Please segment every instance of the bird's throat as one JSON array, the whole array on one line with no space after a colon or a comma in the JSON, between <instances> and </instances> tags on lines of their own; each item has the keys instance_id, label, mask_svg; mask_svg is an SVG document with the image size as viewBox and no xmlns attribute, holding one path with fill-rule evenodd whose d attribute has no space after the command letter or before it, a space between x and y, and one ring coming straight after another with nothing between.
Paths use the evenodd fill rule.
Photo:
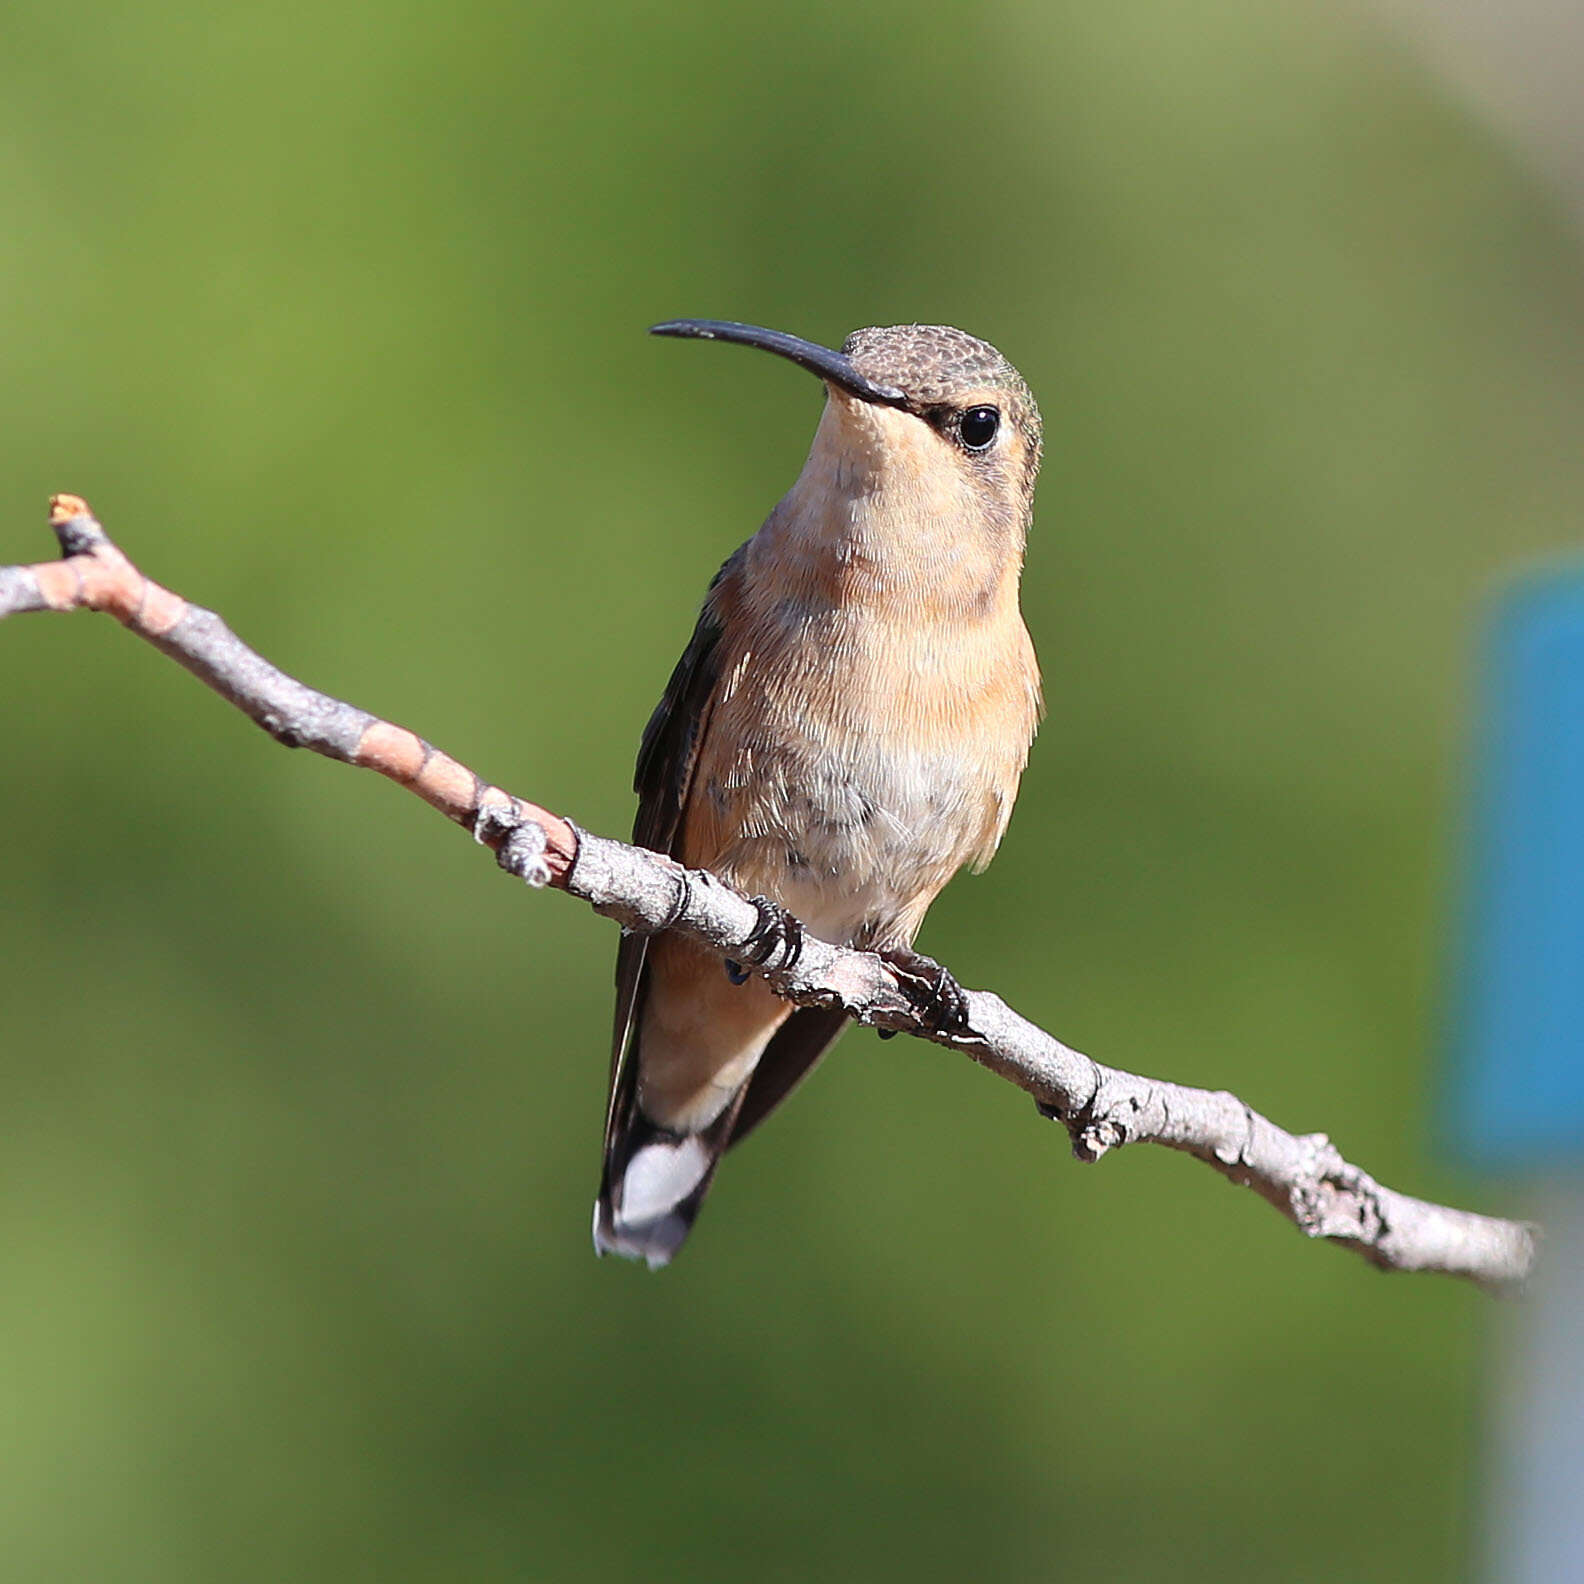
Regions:
<instances>
[{"instance_id":1,"label":"bird's throat","mask_svg":"<svg viewBox=\"0 0 1584 1584\"><path fill-rule=\"evenodd\" d=\"M755 595L806 605L865 610L906 623L934 614L989 615L1009 599L1014 607L1022 557L1022 525L1012 502L1001 511L955 469L942 464L940 439L912 414L832 398L799 478L749 546Z\"/></svg>"}]
</instances>

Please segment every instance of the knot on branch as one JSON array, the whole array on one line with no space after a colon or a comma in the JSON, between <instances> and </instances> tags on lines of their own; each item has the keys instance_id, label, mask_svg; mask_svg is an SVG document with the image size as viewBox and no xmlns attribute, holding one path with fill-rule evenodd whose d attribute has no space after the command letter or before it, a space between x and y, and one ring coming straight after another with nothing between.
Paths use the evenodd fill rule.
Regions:
<instances>
[{"instance_id":1,"label":"knot on branch","mask_svg":"<svg viewBox=\"0 0 1584 1584\"><path fill-rule=\"evenodd\" d=\"M500 867L532 887L541 888L549 884L552 872L545 858L548 842L544 828L528 817L514 804L490 804L481 805L474 820L473 833L477 842L494 849Z\"/></svg>"},{"instance_id":2,"label":"knot on branch","mask_svg":"<svg viewBox=\"0 0 1584 1584\"><path fill-rule=\"evenodd\" d=\"M279 714L272 711L267 711L255 717L258 725L280 745L289 749L295 749L304 746L305 739L293 724L289 723Z\"/></svg>"},{"instance_id":3,"label":"knot on branch","mask_svg":"<svg viewBox=\"0 0 1584 1584\"><path fill-rule=\"evenodd\" d=\"M1119 1096L1111 1094L1112 1085L1097 1067L1095 1088L1087 1103L1066 1120L1075 1158L1084 1163L1095 1163L1110 1151L1127 1143L1130 1137L1129 1124L1144 1108L1145 1096L1137 1092L1125 1092Z\"/></svg>"},{"instance_id":4,"label":"knot on branch","mask_svg":"<svg viewBox=\"0 0 1584 1584\"><path fill-rule=\"evenodd\" d=\"M1376 1246L1387 1230L1380 1194L1373 1179L1345 1161L1326 1134L1318 1133L1299 1137L1300 1166L1288 1192L1293 1219L1304 1235L1313 1238L1336 1238Z\"/></svg>"}]
</instances>

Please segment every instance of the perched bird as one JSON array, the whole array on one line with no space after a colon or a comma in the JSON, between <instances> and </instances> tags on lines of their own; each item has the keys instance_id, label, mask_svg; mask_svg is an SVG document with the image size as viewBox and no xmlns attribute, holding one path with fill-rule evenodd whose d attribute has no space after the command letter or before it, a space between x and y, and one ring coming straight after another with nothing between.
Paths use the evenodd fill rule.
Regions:
<instances>
[{"instance_id":1,"label":"perched bird","mask_svg":"<svg viewBox=\"0 0 1584 1584\"><path fill-rule=\"evenodd\" d=\"M993 346L943 325L866 328L849 335L840 353L780 332L730 322L682 320L655 325L652 334L739 342L791 359L825 382L827 401L807 460L793 488L713 579L694 633L641 740L634 841L759 895L766 945L796 951L783 908L824 940L882 952L904 968L921 962L910 949L928 906L959 867L987 865L1006 828L1041 708L1038 664L1017 603L1041 448L1041 417L1023 379ZM825 1052L847 1021L841 1011L793 1008L758 979L673 935L621 940L603 1175L594 1217L595 1248L664 1265L684 1242L723 1153L760 1123ZM960 1015L961 992L943 972L935 986L938 1016Z\"/></svg>"}]
</instances>

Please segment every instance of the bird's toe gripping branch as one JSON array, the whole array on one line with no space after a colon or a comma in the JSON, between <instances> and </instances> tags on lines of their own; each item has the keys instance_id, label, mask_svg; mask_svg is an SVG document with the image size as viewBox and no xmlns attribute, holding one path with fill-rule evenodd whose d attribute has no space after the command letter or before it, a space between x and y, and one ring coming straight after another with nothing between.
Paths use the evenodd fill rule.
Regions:
<instances>
[{"instance_id":1,"label":"bird's toe gripping branch","mask_svg":"<svg viewBox=\"0 0 1584 1584\"><path fill-rule=\"evenodd\" d=\"M953 1036L966 1032L971 1027L967 993L944 966L927 956L907 948L897 948L879 953L897 975L899 983L914 1012L928 1032ZM894 1029L880 1029L882 1039L892 1038L899 1031Z\"/></svg>"},{"instance_id":2,"label":"bird's toe gripping branch","mask_svg":"<svg viewBox=\"0 0 1584 1584\"><path fill-rule=\"evenodd\" d=\"M742 985L751 976L745 962L752 968L772 968L777 971L786 971L795 966L802 954L804 937L802 923L782 906L762 896L748 898L757 911L758 921L745 941L740 961L726 960L725 969L733 984Z\"/></svg>"}]
</instances>

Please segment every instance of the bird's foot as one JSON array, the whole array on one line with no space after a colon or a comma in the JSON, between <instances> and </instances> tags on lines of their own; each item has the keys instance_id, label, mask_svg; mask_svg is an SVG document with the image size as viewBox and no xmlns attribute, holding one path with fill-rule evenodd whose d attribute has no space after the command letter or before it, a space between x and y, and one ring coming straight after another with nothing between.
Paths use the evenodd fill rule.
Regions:
<instances>
[{"instance_id":1,"label":"bird's foot","mask_svg":"<svg viewBox=\"0 0 1584 1584\"><path fill-rule=\"evenodd\" d=\"M896 973L914 1011L928 1032L951 1035L965 1033L969 1027L969 1010L967 994L947 969L933 959L908 948L893 948L879 954ZM880 1038L891 1038L898 1030L880 1029Z\"/></svg>"},{"instance_id":2,"label":"bird's foot","mask_svg":"<svg viewBox=\"0 0 1584 1584\"><path fill-rule=\"evenodd\" d=\"M758 921L744 943L743 959L752 967L785 971L796 964L802 952L804 937L802 923L782 906L762 896L749 897L758 915ZM741 985L750 977L749 969L737 961L727 960L725 964L726 973L733 984Z\"/></svg>"}]
</instances>

